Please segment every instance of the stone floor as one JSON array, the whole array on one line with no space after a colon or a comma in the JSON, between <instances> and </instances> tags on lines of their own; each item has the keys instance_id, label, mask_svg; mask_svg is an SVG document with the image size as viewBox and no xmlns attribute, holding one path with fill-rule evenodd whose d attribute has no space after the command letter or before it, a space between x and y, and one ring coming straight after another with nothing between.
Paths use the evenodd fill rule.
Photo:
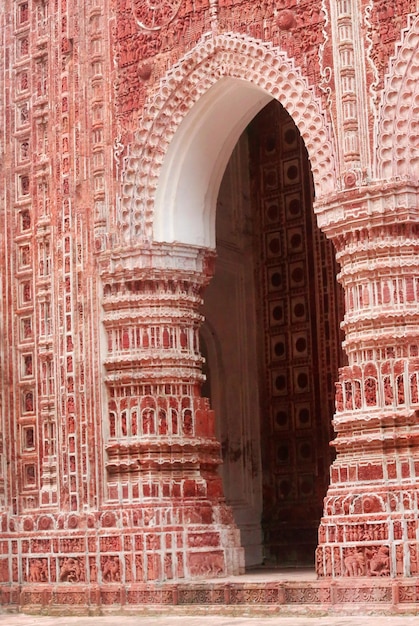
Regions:
<instances>
[{"instance_id":1,"label":"stone floor","mask_svg":"<svg viewBox=\"0 0 419 626\"><path fill-rule=\"evenodd\" d=\"M419 626L419 604L412 603L403 615L394 605L391 614L386 607L372 606L367 603L360 605L346 605L343 610L337 606L330 606L326 611L324 606L297 607L290 604L286 605L272 604L259 607L257 603L240 605L207 605L203 604L175 605L145 605L125 608L108 606L104 608L104 615L79 615L65 616L65 607L53 606L39 608L40 615L27 614L12 612L0 607L0 626ZM315 584L316 576L313 570L308 569L272 570L261 569L251 571L241 576L190 583L191 587L198 585L209 587L221 583L232 587L239 585L261 587L284 583L290 585L300 584L304 587ZM410 579L411 583L416 589L416 581Z\"/></svg>"},{"instance_id":2,"label":"stone floor","mask_svg":"<svg viewBox=\"0 0 419 626\"><path fill-rule=\"evenodd\" d=\"M56 617L30 616L19 614L0 614L0 626L7 626L419 626L419 616L359 616L355 617L345 616L305 617L285 617L280 616L264 617L250 617L245 615L232 617L226 616L208 616L204 614L197 616L182 616L165 614L157 616L119 616L93 617Z\"/></svg>"}]
</instances>

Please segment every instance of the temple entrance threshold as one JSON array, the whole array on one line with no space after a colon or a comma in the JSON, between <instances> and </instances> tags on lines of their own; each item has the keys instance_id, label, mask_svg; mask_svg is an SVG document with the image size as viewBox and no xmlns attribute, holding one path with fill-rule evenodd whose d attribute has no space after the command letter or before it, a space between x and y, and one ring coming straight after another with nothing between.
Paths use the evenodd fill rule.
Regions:
<instances>
[{"instance_id":1,"label":"temple entrance threshold","mask_svg":"<svg viewBox=\"0 0 419 626\"><path fill-rule=\"evenodd\" d=\"M402 578L417 573L417 451L416 446L417 416L417 345L402 333L409 320L402 303L414 301L411 277L380 273L369 261L379 242L385 251L381 260L384 268L403 268L406 261L415 264L415 241L416 225L400 189L390 189L382 199L378 184L374 189L341 191L323 186L318 167L331 160L318 161L312 144L313 132L306 132L297 111L294 118L300 125L312 165L317 215L322 227L334 242L341 267L340 280L345 290L345 347L349 365L340 368L336 399L335 424L339 454L332 467L330 486L320 528L316 567L319 576L351 590L354 602L365 585L387 598L392 589L403 589ZM270 295L258 299L263 310L255 313L255 321L262 319L264 353L256 357L263 373L257 390L264 396L258 406L269 427L260 429L260 454L265 462L272 453L282 466L271 483L263 481L262 508L263 541L275 532L265 504L273 503L272 512L299 488L306 496L320 484L317 478L328 472L309 472L300 481L280 473L302 459L315 461L320 448L307 440L296 450L296 440L275 435L292 415L293 426L308 413L294 411L296 388L311 389L310 371L306 363L291 363L285 356L287 349L301 346L298 327L291 342L282 340L281 316L305 312L303 283L305 266L301 259L283 265L279 254L300 240L291 233L291 224L272 224L280 212L273 196L277 187L284 191L284 182L291 187L303 175L296 155L283 153L281 163L269 163L268 153L276 153L270 136L258 147L262 165L250 180L264 197L257 262L261 272L257 286ZM232 151L242 131L272 99L246 82L226 79L206 92L182 123L167 151L156 195L155 241L180 242L222 252L214 223L222 217L223 196L218 195L222 177ZM232 238L225 243L227 265L231 275L238 263L231 252L240 234L238 214L234 214ZM215 324L208 313L209 328L204 338L210 354L222 355L217 345ZM207 302L228 302L229 310L245 282L243 272L235 290L228 290L229 299L210 298L211 282L205 296ZM224 117L226 89L233 95L233 110L244 113L234 125L230 109ZM281 547L269 538L269 553L280 563ZM298 205L290 193L285 208L290 215ZM321 277L334 266L320 256ZM323 296L323 311L329 311L327 290L317 289ZM224 393L231 393L225 376L219 386ZM301 501L297 519L303 520L307 509ZM234 334L239 327L230 314L230 328ZM305 342L318 358L319 346ZM305 215L310 215L311 202L304 201ZM323 337L330 342L330 319ZM220 434L226 450L236 451ZM328 363L327 349L317 362ZM327 395L317 392L317 399L322 405ZM286 131L283 144L295 141ZM271 324L264 318L268 312L277 324ZM238 370L220 369L229 376ZM221 422L223 428L229 415L225 412ZM410 603L410 587L403 600ZM408 220L402 228L398 225L401 218ZM318 325L312 337L321 336ZM384 207L398 207L385 213ZM220 148L219 137L226 137ZM310 287L314 276L308 274ZM275 400L275 412L269 412ZM313 275L313 265L306 261ZM329 388L334 388L332 374ZM186 136L188 150L183 149ZM393 318L397 328L393 334Z\"/></svg>"},{"instance_id":2,"label":"temple entrance threshold","mask_svg":"<svg viewBox=\"0 0 419 626\"><path fill-rule=\"evenodd\" d=\"M333 453L329 443L333 437L334 385L343 359L339 323L343 315L343 295L336 281L337 268L332 245L318 229L313 209L313 186L310 164L303 140L292 118L276 100L272 100L250 122L234 149L222 181L217 203L216 232L217 257L214 275L204 295L204 323L201 333L201 346L206 360L205 373L207 377L202 393L209 397L216 416L218 438L222 443L223 463L221 469L225 493L240 530L248 567L260 564L283 567L313 566L318 531Z\"/></svg>"},{"instance_id":3,"label":"temple entrance threshold","mask_svg":"<svg viewBox=\"0 0 419 626\"><path fill-rule=\"evenodd\" d=\"M266 568L251 568L242 575L198 581L173 581L162 583L134 584L124 589L116 585L90 591L90 603L79 606L76 598L86 590L76 583L67 590L65 604L57 604L53 588L46 585L39 589L36 602L28 603L16 593L6 603L8 611L22 611L26 613L48 615L127 615L163 615L168 612L172 615L220 615L256 617L261 616L305 616L309 617L333 615L418 615L418 592L415 580L373 579L368 581L360 578L349 579L319 580L313 568ZM109 603L105 598L111 594L113 602ZM128 599L134 595L138 600L134 603ZM3 589L3 599L8 591Z\"/></svg>"}]
</instances>

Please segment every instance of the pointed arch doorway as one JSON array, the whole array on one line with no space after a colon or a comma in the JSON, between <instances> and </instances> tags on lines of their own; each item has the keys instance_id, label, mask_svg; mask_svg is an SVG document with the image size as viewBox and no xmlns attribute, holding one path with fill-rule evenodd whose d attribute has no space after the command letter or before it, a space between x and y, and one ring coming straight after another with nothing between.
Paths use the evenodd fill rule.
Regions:
<instances>
[{"instance_id":1,"label":"pointed arch doorway","mask_svg":"<svg viewBox=\"0 0 419 626\"><path fill-rule=\"evenodd\" d=\"M202 351L205 357L207 381L202 393L209 396L217 417L218 435L222 445L224 490L240 530L248 567L263 563L276 566L300 566L313 565L319 523L328 482L332 453L329 443L333 436L331 422L334 411L334 385L342 358L339 322L343 314L341 291L336 283L337 270L332 245L318 229L313 211L313 184L309 161L303 141L291 117L274 99L261 110L242 133L225 171L217 201L216 232L217 261L215 274L206 292L203 312L206 319L201 333Z\"/></svg>"},{"instance_id":2,"label":"pointed arch doorway","mask_svg":"<svg viewBox=\"0 0 419 626\"><path fill-rule=\"evenodd\" d=\"M159 258L158 272L164 262L172 272L188 268L192 257L200 251L210 259L201 269L207 279L212 272L212 251L221 252L220 240L216 241L215 222L222 214L217 204L222 177L239 137L260 111L270 102L281 102L297 125L309 154L314 183L319 203L315 205L321 219L321 200L336 189L336 169L330 128L322 111L322 105L299 72L283 53L276 53L260 42L233 35L220 35L205 42L179 63L175 73L169 73L159 97L150 102L126 167L124 192L125 204L121 205L122 231L128 242L152 234L153 250L159 254L174 249L169 256ZM208 311L207 324L202 331L204 351L208 357L211 390L202 389L202 396L209 395L218 414L218 434L224 449L225 467L225 490L241 532L248 567L264 561L299 563L312 561L323 497L316 497L317 513L307 532L310 536L301 549L295 548L301 526L294 522L293 535L286 536L289 518L282 514L285 509L293 511L294 518L306 517L307 497L298 511L285 495L295 483L294 476L280 481L273 462L265 461L282 454L273 442L285 442L281 420L285 412L290 424L295 422L294 407L281 408L280 401L287 402L295 385L310 381L305 372L292 369L285 374L276 360L267 365L267 355L276 349L280 307L273 303L281 273L289 281L288 260L282 259L282 271L275 271L275 263L260 261L253 250L275 250L275 242L266 243L274 232L261 232L255 249L250 245L252 264L240 273L234 288L224 273L226 300L231 311L239 300L245 303L246 315L241 317L241 324L232 325L234 314L224 318L225 335L240 336L238 344L247 350L227 350L236 360L235 364L226 358L226 342ZM285 161L270 167L271 173L266 176L263 167L256 177L265 199L269 201L274 171L280 172L281 190L285 169L294 185L295 163L285 168ZM318 490L317 437L311 448L313 465L310 490L300 481L298 485L313 494ZM281 464L293 474L297 465L296 440L291 440ZM275 319L271 337L264 332L268 313ZM230 268L237 265L233 246L227 242ZM311 199L302 214L315 221ZM215 280L204 295L205 303L211 303ZM294 210L291 185L287 192L289 212ZM329 445L332 410L327 419L327 436L322 435ZM259 291L260 284L267 285L271 280L271 295ZM243 362L257 365L244 377ZM246 216L243 232L252 232L251 220ZM178 243L186 258L175 259ZM262 271L259 276L254 274L255 260ZM298 280L299 269L295 266L292 280ZM286 556L284 546L291 546L294 552ZM252 284L253 294L247 298L246 288ZM330 389L336 376L335 372L329 377ZM333 256L330 246L325 263ZM328 476L328 467L322 469L322 476ZM315 421L309 411L310 425ZM263 468L274 468L267 473Z\"/></svg>"}]
</instances>

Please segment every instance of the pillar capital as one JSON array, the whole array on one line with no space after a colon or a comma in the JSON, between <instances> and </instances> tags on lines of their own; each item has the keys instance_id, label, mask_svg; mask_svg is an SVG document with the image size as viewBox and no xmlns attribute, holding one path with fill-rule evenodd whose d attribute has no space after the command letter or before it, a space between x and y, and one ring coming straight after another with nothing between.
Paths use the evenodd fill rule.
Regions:
<instances>
[{"instance_id":1,"label":"pillar capital","mask_svg":"<svg viewBox=\"0 0 419 626\"><path fill-rule=\"evenodd\" d=\"M319 226L327 236L333 240L338 250L344 247L346 239L356 237L356 232L374 231L385 226L390 227L419 224L419 186L416 181L402 180L391 180L389 181L380 181L360 187L343 189L330 196L320 198L314 205Z\"/></svg>"},{"instance_id":2,"label":"pillar capital","mask_svg":"<svg viewBox=\"0 0 419 626\"><path fill-rule=\"evenodd\" d=\"M122 283L138 280L145 281L149 279L156 280L162 279L195 281L197 286L204 288L208 283L213 274L216 254L214 249L187 244L158 242L154 242L148 245L140 244L136 246L129 245L111 249L102 253L98 259L100 272L103 284L116 284L118 280Z\"/></svg>"}]
</instances>

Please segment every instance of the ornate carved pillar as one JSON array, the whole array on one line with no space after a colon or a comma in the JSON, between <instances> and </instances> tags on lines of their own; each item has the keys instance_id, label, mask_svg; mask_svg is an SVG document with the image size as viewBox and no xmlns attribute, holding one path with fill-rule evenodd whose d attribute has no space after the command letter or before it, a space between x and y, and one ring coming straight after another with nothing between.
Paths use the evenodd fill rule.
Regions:
<instances>
[{"instance_id":1,"label":"ornate carved pillar","mask_svg":"<svg viewBox=\"0 0 419 626\"><path fill-rule=\"evenodd\" d=\"M202 319L199 309L202 302L201 294L212 274L213 252L174 244L158 244L149 249L124 251L106 260L102 274L106 355L104 359L107 413L104 418L105 463L106 477L105 509L122 508L137 532L142 526L147 542L137 554L137 581L139 560L147 560L143 580L239 573L243 566L243 554L239 544L239 533L223 497L221 480L217 470L220 460L220 446L214 436L214 418L207 399L201 397L202 365L198 334Z\"/></svg>"},{"instance_id":2,"label":"ornate carved pillar","mask_svg":"<svg viewBox=\"0 0 419 626\"><path fill-rule=\"evenodd\" d=\"M334 240L341 269L339 279L345 290L344 346L349 364L341 369L336 392L336 410L334 422L337 457L331 469L331 481L324 505L324 514L319 531L319 546L317 552L317 571L319 576L410 576L418 574L419 499L417 487L419 476L419 413L418 394L419 360L419 214L417 187L399 183L378 186L344 192L326 206L317 206L321 228Z\"/></svg>"}]
</instances>

